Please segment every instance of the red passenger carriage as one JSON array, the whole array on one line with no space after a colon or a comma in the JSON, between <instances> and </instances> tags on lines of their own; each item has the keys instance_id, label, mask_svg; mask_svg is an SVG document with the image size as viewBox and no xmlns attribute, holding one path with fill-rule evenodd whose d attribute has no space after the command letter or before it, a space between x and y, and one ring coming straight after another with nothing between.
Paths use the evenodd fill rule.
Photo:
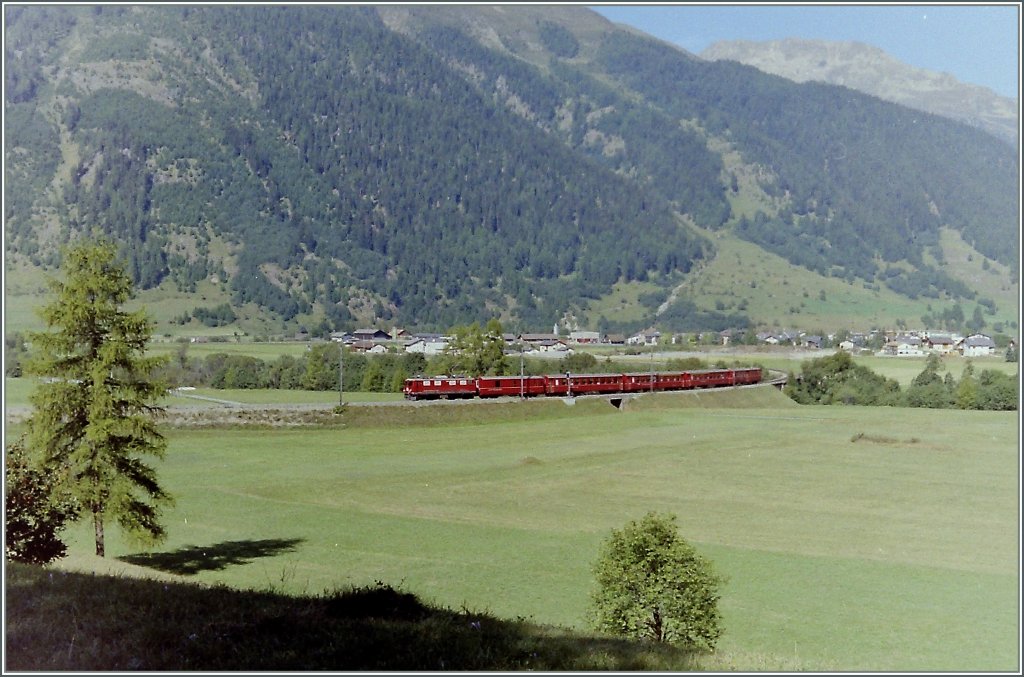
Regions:
<instances>
[{"instance_id":1,"label":"red passenger carriage","mask_svg":"<svg viewBox=\"0 0 1024 677\"><path fill-rule=\"evenodd\" d=\"M406 398L412 400L445 398L443 399L462 398L469 398L477 396L477 379L465 377L440 377L406 379L403 389Z\"/></svg>"}]
</instances>

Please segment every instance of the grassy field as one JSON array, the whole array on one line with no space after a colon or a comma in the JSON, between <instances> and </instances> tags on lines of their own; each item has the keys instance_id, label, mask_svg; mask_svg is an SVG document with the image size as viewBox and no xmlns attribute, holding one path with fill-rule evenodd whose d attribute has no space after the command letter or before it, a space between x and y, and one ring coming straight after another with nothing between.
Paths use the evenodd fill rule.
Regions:
<instances>
[{"instance_id":1,"label":"grassy field","mask_svg":"<svg viewBox=\"0 0 1024 677\"><path fill-rule=\"evenodd\" d=\"M267 361L273 361L284 355L299 357L309 351L309 343L296 341L282 342L228 342L194 343L183 344L175 341L155 340L149 344L148 352L154 355L163 355L174 356L186 344L186 353L189 358L203 358L208 355L217 354L242 355L254 357Z\"/></svg>"},{"instance_id":2,"label":"grassy field","mask_svg":"<svg viewBox=\"0 0 1024 677\"><path fill-rule=\"evenodd\" d=\"M170 451L158 472L178 502L165 516L170 539L151 553L123 542L112 528L103 564L92 557L89 528L77 524L71 531L72 555L59 566L86 571L139 571L139 566L197 582L310 594L380 580L414 592L427 602L582 628L598 545L608 532L651 509L677 513L682 532L729 578L721 602L725 624L719 658L737 670L1015 670L1019 664L1019 466L1016 413L797 406L770 388L746 393L717 391L643 397L619 411L602 402L508 404L456 407L448 425L282 429L170 430Z\"/></svg>"},{"instance_id":3,"label":"grassy field","mask_svg":"<svg viewBox=\"0 0 1024 677\"><path fill-rule=\"evenodd\" d=\"M170 408L187 407L210 407L219 406L218 401L243 405L333 405L338 403L339 395L337 391L280 390L256 389L227 389L198 388L166 397L161 401L162 405ZM28 377L16 378L5 377L4 400L6 407L30 407L29 397L36 386L34 379ZM376 402L399 401L404 398L401 393L347 392L343 396L346 402Z\"/></svg>"}]
</instances>

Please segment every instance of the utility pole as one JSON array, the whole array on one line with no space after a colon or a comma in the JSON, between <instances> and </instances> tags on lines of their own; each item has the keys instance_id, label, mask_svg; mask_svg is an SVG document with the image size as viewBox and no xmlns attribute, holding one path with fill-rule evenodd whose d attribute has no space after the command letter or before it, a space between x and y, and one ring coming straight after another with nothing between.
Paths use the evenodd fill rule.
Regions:
<instances>
[{"instance_id":1,"label":"utility pole","mask_svg":"<svg viewBox=\"0 0 1024 677\"><path fill-rule=\"evenodd\" d=\"M520 373L521 399L525 399L524 367L524 353L523 351L524 347L522 342L520 342Z\"/></svg>"},{"instance_id":2,"label":"utility pole","mask_svg":"<svg viewBox=\"0 0 1024 677\"><path fill-rule=\"evenodd\" d=\"M650 390L653 394L654 388L654 379L655 381L653 365L654 350L652 344L650 355Z\"/></svg>"},{"instance_id":3,"label":"utility pole","mask_svg":"<svg viewBox=\"0 0 1024 677\"><path fill-rule=\"evenodd\" d=\"M344 339L338 341L339 349L339 406L344 406L343 393L343 374L344 372L343 367Z\"/></svg>"}]
</instances>

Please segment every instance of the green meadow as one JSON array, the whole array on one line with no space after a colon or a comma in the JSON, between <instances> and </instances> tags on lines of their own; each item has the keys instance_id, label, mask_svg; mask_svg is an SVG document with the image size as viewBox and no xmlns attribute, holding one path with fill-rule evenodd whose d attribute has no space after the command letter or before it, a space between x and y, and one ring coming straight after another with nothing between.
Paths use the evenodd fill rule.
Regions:
<instances>
[{"instance_id":1,"label":"green meadow","mask_svg":"<svg viewBox=\"0 0 1024 677\"><path fill-rule=\"evenodd\" d=\"M599 400L533 402L381 408L382 422L405 412L403 425L372 425L372 410L359 407L358 417L319 427L169 428L170 451L157 472L177 502L165 515L169 539L151 551L127 543L111 528L105 563L92 556L89 525L77 524L69 532L72 554L57 567L130 576L143 572L206 584L308 595L381 581L411 591L427 602L583 630L592 582L590 567L607 533L650 510L677 513L681 531L727 578L721 601L725 629L715 664L738 670L1012 671L1019 668L1019 469L1017 413L841 407L800 407L768 387L751 390L651 395L628 401L621 411ZM425 423L444 411L445 425Z\"/></svg>"}]
</instances>

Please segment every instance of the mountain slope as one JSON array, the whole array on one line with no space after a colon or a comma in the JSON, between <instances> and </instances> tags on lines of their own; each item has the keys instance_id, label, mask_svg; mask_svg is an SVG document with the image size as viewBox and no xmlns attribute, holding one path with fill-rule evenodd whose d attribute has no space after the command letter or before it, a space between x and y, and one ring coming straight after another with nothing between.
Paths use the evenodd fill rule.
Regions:
<instances>
[{"instance_id":1,"label":"mountain slope","mask_svg":"<svg viewBox=\"0 0 1024 677\"><path fill-rule=\"evenodd\" d=\"M1016 101L997 95L988 88L960 82L947 73L937 73L907 65L890 56L880 49L856 42L831 42L790 38L776 41L718 41L702 51L700 57L712 60L733 60L799 82L815 81L844 86L919 110L954 119L979 128L1007 141L1016 148L1018 142L1019 121Z\"/></svg>"},{"instance_id":2,"label":"mountain slope","mask_svg":"<svg viewBox=\"0 0 1024 677\"><path fill-rule=\"evenodd\" d=\"M1017 274L1017 161L1006 145L979 131L837 87L790 82L737 64L711 63L634 32L621 30L586 9L565 7L137 7L7 7L5 253L15 264L55 265L60 242L95 228L121 241L139 287L179 297L177 314L193 293L207 306L228 300L248 317L262 316L265 330L319 321L333 327L388 322L435 330L497 314L512 328L544 327L569 315L599 322L592 309L621 288L636 288L644 310L622 326L639 326L662 319L670 331L776 320L713 309L667 293L707 268L718 235L740 236L796 265L849 284L884 285L901 296L948 302L976 299L977 290L944 270L941 231L954 231L975 251ZM667 297L678 302L656 313Z\"/></svg>"}]
</instances>

